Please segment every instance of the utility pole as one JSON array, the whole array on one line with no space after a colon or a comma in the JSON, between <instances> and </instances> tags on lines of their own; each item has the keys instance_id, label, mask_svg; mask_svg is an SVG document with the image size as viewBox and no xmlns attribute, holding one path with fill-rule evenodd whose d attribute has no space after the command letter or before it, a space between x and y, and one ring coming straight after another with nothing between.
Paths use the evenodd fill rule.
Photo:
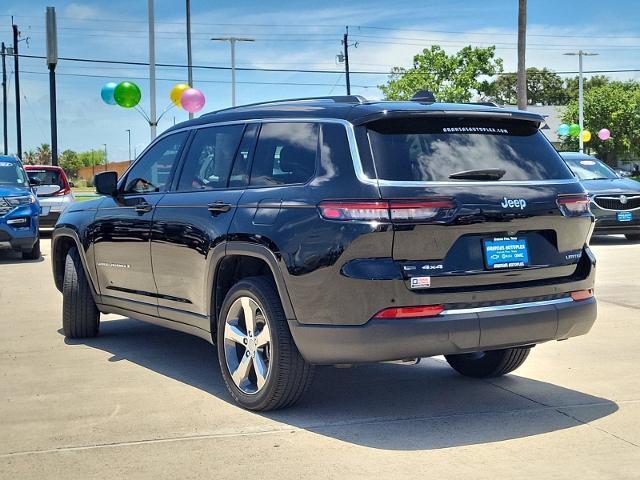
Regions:
<instances>
[{"instance_id":1,"label":"utility pole","mask_svg":"<svg viewBox=\"0 0 640 480\"><path fill-rule=\"evenodd\" d=\"M595 53L591 53L580 50L577 52L570 52L564 53L564 55L573 56L579 56L579 97L578 101L580 134L579 135L579 152L582 153L584 148L584 144L582 136L582 133L584 129L584 111L583 88L583 56L595 56L599 54Z\"/></svg>"},{"instance_id":2,"label":"utility pole","mask_svg":"<svg viewBox=\"0 0 640 480\"><path fill-rule=\"evenodd\" d=\"M124 130L128 133L128 150L129 154L128 158L130 162L132 160L131 155L131 130L129 129Z\"/></svg>"},{"instance_id":3,"label":"utility pole","mask_svg":"<svg viewBox=\"0 0 640 480\"><path fill-rule=\"evenodd\" d=\"M46 7L46 33L47 55L47 63L49 70L50 99L51 144L52 160L52 166L58 166L57 121L56 96L56 84L55 69L58 61L57 38L57 29L56 22L55 7Z\"/></svg>"},{"instance_id":4,"label":"utility pole","mask_svg":"<svg viewBox=\"0 0 640 480\"><path fill-rule=\"evenodd\" d=\"M7 87L6 64L6 49L5 44L6 43L2 42L1 47L2 69L2 79L3 101L3 151L4 155L8 155L8 134L7 117L8 119L7 110Z\"/></svg>"},{"instance_id":5,"label":"utility pole","mask_svg":"<svg viewBox=\"0 0 640 480\"><path fill-rule=\"evenodd\" d=\"M351 95L350 76L349 68L348 45L348 25L343 37L343 45L344 55L345 69L346 87L347 95Z\"/></svg>"},{"instance_id":6,"label":"utility pole","mask_svg":"<svg viewBox=\"0 0 640 480\"><path fill-rule=\"evenodd\" d=\"M231 48L231 63L232 85L232 106L236 106L236 82L235 59L235 46L236 42L253 42L256 40L252 38L232 37L215 37L210 39L213 41L229 41Z\"/></svg>"},{"instance_id":7,"label":"utility pole","mask_svg":"<svg viewBox=\"0 0 640 480\"><path fill-rule=\"evenodd\" d=\"M192 56L191 39L191 19L190 4L190 0L186 0L186 23L187 45L187 54L188 76L188 85L193 88ZM193 112L189 112L188 118L193 120L194 114Z\"/></svg>"},{"instance_id":8,"label":"utility pole","mask_svg":"<svg viewBox=\"0 0 640 480\"><path fill-rule=\"evenodd\" d=\"M149 59L150 93L150 117L149 119L151 142L156 138L157 125L156 110L156 99L155 50L155 37L154 14L154 0L148 0L148 12L149 34Z\"/></svg>"},{"instance_id":9,"label":"utility pole","mask_svg":"<svg viewBox=\"0 0 640 480\"><path fill-rule=\"evenodd\" d=\"M19 68L18 43L18 38L19 34L17 25L12 24L13 34L13 51L12 51L14 58L15 87L16 109L16 125L17 147L17 154L20 159L22 159L22 146L21 123L20 100Z\"/></svg>"},{"instance_id":10,"label":"utility pole","mask_svg":"<svg viewBox=\"0 0 640 480\"><path fill-rule=\"evenodd\" d=\"M517 75L517 97L518 109L522 110L526 110L527 106L527 91L526 68L525 58L526 50L526 18L527 0L519 0L518 19L518 39L517 54L518 58Z\"/></svg>"}]
</instances>

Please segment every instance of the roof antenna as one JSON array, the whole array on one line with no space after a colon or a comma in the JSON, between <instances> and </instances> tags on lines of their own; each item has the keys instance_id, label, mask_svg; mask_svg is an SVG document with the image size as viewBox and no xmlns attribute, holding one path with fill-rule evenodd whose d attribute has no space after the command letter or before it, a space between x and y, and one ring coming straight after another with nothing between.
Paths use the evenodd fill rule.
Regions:
<instances>
[{"instance_id":1,"label":"roof antenna","mask_svg":"<svg viewBox=\"0 0 640 480\"><path fill-rule=\"evenodd\" d=\"M427 90L420 90L414 94L411 99L411 101L413 101L423 103L435 103L436 99L434 95L431 91Z\"/></svg>"}]
</instances>

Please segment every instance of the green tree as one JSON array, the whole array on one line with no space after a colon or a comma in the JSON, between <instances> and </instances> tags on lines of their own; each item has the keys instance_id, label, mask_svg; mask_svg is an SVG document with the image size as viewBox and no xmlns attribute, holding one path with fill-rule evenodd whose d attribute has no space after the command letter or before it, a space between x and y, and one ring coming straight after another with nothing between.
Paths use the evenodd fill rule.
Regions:
<instances>
[{"instance_id":1,"label":"green tree","mask_svg":"<svg viewBox=\"0 0 640 480\"><path fill-rule=\"evenodd\" d=\"M105 162L105 154L104 150L100 149L94 149L78 153L78 156L83 166L90 166L103 165Z\"/></svg>"},{"instance_id":2,"label":"green tree","mask_svg":"<svg viewBox=\"0 0 640 480\"><path fill-rule=\"evenodd\" d=\"M610 82L590 89L584 93L584 127L592 133L592 140L585 144L587 148L593 151L604 161L613 165L616 160L640 155L640 82ZM564 112L562 119L564 123L578 123L578 106L577 101L571 101ZM578 140L574 138L564 138L561 149L574 151L578 149ZM603 128L608 128L611 133L611 138L602 142L597 136L597 132Z\"/></svg>"},{"instance_id":3,"label":"green tree","mask_svg":"<svg viewBox=\"0 0 640 480\"><path fill-rule=\"evenodd\" d=\"M545 68L541 69L531 67L527 69L527 96L528 104L557 105L565 105L569 99L560 76L554 72ZM517 77L515 73L507 73L499 76L495 81L488 84L486 89L482 93L484 97L488 100L494 101L500 104L506 104L513 105L517 104Z\"/></svg>"},{"instance_id":4,"label":"green tree","mask_svg":"<svg viewBox=\"0 0 640 480\"><path fill-rule=\"evenodd\" d=\"M67 149L60 155L59 160L59 165L66 172L69 177L74 178L77 176L78 170L84 166L76 151L71 150Z\"/></svg>"},{"instance_id":5,"label":"green tree","mask_svg":"<svg viewBox=\"0 0 640 480\"><path fill-rule=\"evenodd\" d=\"M23 163L29 165L33 165L37 164L36 152L33 150L28 150L23 152L22 159L21 159Z\"/></svg>"},{"instance_id":6,"label":"green tree","mask_svg":"<svg viewBox=\"0 0 640 480\"><path fill-rule=\"evenodd\" d=\"M502 60L495 57L495 47L480 48L468 46L449 56L439 45L434 45L429 49L425 48L422 52L414 56L412 68L393 67L388 83L379 87L387 100L407 100L420 90L428 90L432 92L438 101L459 102L466 102L470 101L474 93L486 88L487 82L479 80L481 76L492 76L502 72Z\"/></svg>"},{"instance_id":7,"label":"green tree","mask_svg":"<svg viewBox=\"0 0 640 480\"><path fill-rule=\"evenodd\" d=\"M579 82L579 76L565 79L565 83L564 87L568 101L578 100ZM599 87L609 83L609 79L603 75L596 75L583 79L583 88L585 92L595 87Z\"/></svg>"}]
</instances>

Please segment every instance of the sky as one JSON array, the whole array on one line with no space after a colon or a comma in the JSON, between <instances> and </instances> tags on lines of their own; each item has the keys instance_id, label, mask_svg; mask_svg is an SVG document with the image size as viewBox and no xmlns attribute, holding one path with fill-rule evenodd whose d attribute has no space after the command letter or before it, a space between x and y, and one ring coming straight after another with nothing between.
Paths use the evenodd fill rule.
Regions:
<instances>
[{"instance_id":1,"label":"sky","mask_svg":"<svg viewBox=\"0 0 640 480\"><path fill-rule=\"evenodd\" d=\"M237 44L236 66L249 68L327 70L331 73L238 71L237 104L285 98L346 94L344 68L336 59L346 25L349 29L349 58L352 72L379 72L383 73L351 73L352 93L371 99L382 98L378 85L385 82L389 70L395 66L410 67L413 55L435 43L452 53L467 45L480 46L496 45L496 55L504 60L504 71L516 71L517 0L368 0L305 2L284 0L232 1L191 0L193 66L230 66L230 50L228 42L211 42L210 37L240 36L254 38L254 42ZM559 72L576 72L578 59L562 53L584 49L599 55L585 58L585 70L638 70L608 74L612 80L640 79L640 11L637 0L583 1L528 0L527 66L546 67ZM0 42L12 43L11 15L21 31L20 54L45 56L45 6L55 6L57 15L59 56L71 58L149 62L147 4L146 0L73 1L3 0L0 6ZM58 150L71 149L79 151L107 146L109 161L125 160L129 158L127 129L131 130L132 153L141 151L150 141L149 124L136 110L103 104L99 89L107 82L129 80L138 84L142 91L141 108L149 112L149 67L60 61L57 68ZM20 70L23 152L50 141L49 92L48 71L44 59L20 58ZM155 0L156 34L156 63L186 65L185 1ZM227 107L231 104L230 71L194 68L194 86L204 93L207 104L201 113ZM157 110L161 113L170 106L169 93L173 85L187 80L185 67L157 67ZM13 59L8 57L9 151L16 151ZM188 118L183 109L168 109L159 123L158 132Z\"/></svg>"}]
</instances>

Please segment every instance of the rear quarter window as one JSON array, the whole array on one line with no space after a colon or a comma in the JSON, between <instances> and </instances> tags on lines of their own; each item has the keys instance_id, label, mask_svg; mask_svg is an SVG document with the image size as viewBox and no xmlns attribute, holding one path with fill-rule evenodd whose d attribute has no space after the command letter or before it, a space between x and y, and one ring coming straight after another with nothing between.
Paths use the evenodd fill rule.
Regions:
<instances>
[{"instance_id":1,"label":"rear quarter window","mask_svg":"<svg viewBox=\"0 0 640 480\"><path fill-rule=\"evenodd\" d=\"M463 171L481 169L501 169L505 171L500 181L517 181L559 179L569 179L573 176L558 154L533 122L512 120L486 120L429 118L425 119L406 118L373 122L367 125L369 140L378 178L382 180L401 181L450 181L451 174Z\"/></svg>"}]
</instances>

